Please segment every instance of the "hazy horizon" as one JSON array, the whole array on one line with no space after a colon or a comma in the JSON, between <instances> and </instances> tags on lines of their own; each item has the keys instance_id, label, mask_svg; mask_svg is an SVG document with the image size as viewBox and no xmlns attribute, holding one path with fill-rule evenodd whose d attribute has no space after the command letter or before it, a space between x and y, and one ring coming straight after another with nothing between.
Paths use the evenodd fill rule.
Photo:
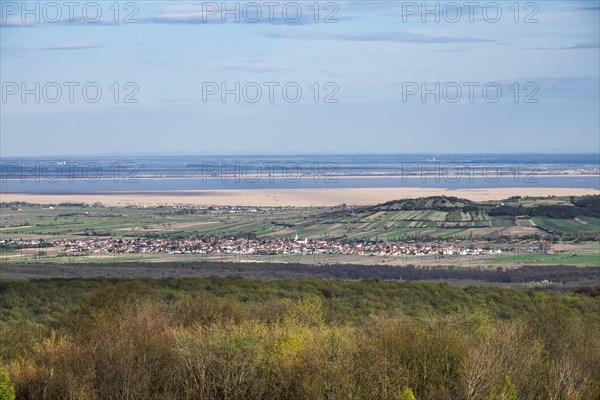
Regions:
<instances>
[{"instance_id":1,"label":"hazy horizon","mask_svg":"<svg viewBox=\"0 0 600 400\"><path fill-rule=\"evenodd\" d=\"M72 157L76 158L99 157L104 157L108 158L117 157L196 157L228 157L232 156L245 157L275 157L326 156L423 156L427 157L462 156L517 156L521 155L528 156L585 156L596 157L600 160L600 154L587 151L583 152L449 152L445 153L417 152L399 152L395 153L383 152L314 152L310 153L306 152L255 152L251 153L241 152L208 152L204 153L200 152L185 152L143 152L138 153L126 152L78 154L48 154L18 155L1 155L0 159L39 158L53 158Z\"/></svg>"}]
</instances>

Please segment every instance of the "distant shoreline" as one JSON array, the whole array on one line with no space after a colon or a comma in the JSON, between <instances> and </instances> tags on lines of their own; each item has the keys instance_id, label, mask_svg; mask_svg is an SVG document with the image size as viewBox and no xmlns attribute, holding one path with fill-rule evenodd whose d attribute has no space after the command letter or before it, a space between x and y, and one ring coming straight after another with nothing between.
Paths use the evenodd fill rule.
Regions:
<instances>
[{"instance_id":1,"label":"distant shoreline","mask_svg":"<svg viewBox=\"0 0 600 400\"><path fill-rule=\"evenodd\" d=\"M43 193L0 193L0 202L23 202L39 204L53 204L71 202L92 204L98 202L108 206L128 206L190 205L197 206L203 205L232 206L288 206L297 207L349 205L365 205L378 204L398 199L437 196L452 196L477 201L503 200L513 196L534 197L600 195L600 190L588 188L507 188L461 189L455 190L432 188L375 188L291 189L243 189L152 191L102 192Z\"/></svg>"}]
</instances>

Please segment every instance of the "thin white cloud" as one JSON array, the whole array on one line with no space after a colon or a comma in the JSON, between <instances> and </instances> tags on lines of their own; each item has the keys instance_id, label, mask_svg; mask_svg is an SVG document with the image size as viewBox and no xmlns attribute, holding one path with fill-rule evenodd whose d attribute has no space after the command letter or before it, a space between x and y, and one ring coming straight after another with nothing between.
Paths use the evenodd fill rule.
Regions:
<instances>
[{"instance_id":1,"label":"thin white cloud","mask_svg":"<svg viewBox=\"0 0 600 400\"><path fill-rule=\"evenodd\" d=\"M333 34L321 32L290 31L268 32L263 35L271 38L293 39L304 40L332 40L362 42L377 42L418 43L430 43L434 44L455 43L466 43L493 42L493 40L468 37L440 36L402 31L372 32L347 33L337 34Z\"/></svg>"},{"instance_id":2,"label":"thin white cloud","mask_svg":"<svg viewBox=\"0 0 600 400\"><path fill-rule=\"evenodd\" d=\"M45 47L40 48L40 50L75 50L88 49L101 48L105 47L105 44L97 42L58 42L60 43L55 43Z\"/></svg>"}]
</instances>

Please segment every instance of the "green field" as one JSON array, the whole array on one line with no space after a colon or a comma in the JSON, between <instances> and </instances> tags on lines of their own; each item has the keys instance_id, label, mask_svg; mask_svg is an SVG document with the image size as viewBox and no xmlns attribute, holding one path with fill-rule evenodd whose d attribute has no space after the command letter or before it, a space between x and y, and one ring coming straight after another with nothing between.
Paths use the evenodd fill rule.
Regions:
<instances>
[{"instance_id":1,"label":"green field","mask_svg":"<svg viewBox=\"0 0 600 400\"><path fill-rule=\"evenodd\" d=\"M2 209L0 221L0 239L25 237L38 238L75 237L83 235L126 237L137 237L149 234L160 235L237 235L251 233L261 236L292 237L296 234L313 239L329 238L336 239L403 239L417 236L422 238L427 236L434 237L465 238L464 232L470 228L476 237L494 236L502 233L503 228L520 227L526 235L544 234L537 227L562 233L600 233L600 219L584 216L576 219L554 219L543 217L535 217L531 219L518 219L507 217L494 217L457 211L449 212L419 210L415 211L378 211L362 210L340 217L329 209L285 209L274 211L240 211L233 213L226 211L214 211L188 215L179 215L177 208L119 208L73 207L56 207L52 210L35 207L23 207L18 210Z\"/></svg>"},{"instance_id":2,"label":"green field","mask_svg":"<svg viewBox=\"0 0 600 400\"><path fill-rule=\"evenodd\" d=\"M512 255L493 258L493 263L498 264L513 263L520 264L533 265L537 264L544 265L556 264L561 265L581 265L600 266L600 251L590 254L589 251L585 251L575 254L571 253L567 254L551 254L521 253L516 255Z\"/></svg>"},{"instance_id":3,"label":"green field","mask_svg":"<svg viewBox=\"0 0 600 400\"><path fill-rule=\"evenodd\" d=\"M111 207L76 205L39 206L23 204L16 205L0 204L0 239L42 239L51 241L62 238L105 237L125 238L210 236L225 237L246 236L292 238L296 236L315 240L411 242L482 242L511 241L587 243L585 247L556 254L527 254L532 263L561 263L577 265L597 265L598 250L591 254L584 254L587 248L595 250L600 239L600 221L596 204L600 196L579 199L563 198L536 199L518 198L497 202L476 203L465 200L443 197L396 201L374 206L355 207L273 208L247 208L137 207ZM30 251L25 254L26 260L36 260L35 252ZM1 254L5 260L11 259L11 253L7 251ZM501 261L510 263L511 256L503 256ZM165 256L147 256L149 260L161 259Z\"/></svg>"},{"instance_id":4,"label":"green field","mask_svg":"<svg viewBox=\"0 0 600 400\"><path fill-rule=\"evenodd\" d=\"M430 198L408 201L392 202L377 206L346 209L338 207L304 208L184 209L177 207L163 207L145 208L125 207L117 208L68 206L55 206L51 209L24 205L17 208L4 205L0 210L0 234L2 238L12 235L29 235L44 237L90 234L94 235L107 234L113 236L138 236L146 234L169 235L235 235L251 233L261 236L289 237L296 234L313 238L365 238L373 240L381 237L390 238L405 238L411 235L460 238L464 230L472 228L470 234L483 237L502 234L504 228L519 228L522 235L542 234L546 231L567 234L589 233L600 234L600 218L587 215L595 209L579 209L565 204L569 199L515 199L501 203L504 208L514 209L518 213L529 212L538 206L542 215L492 214L499 207L498 203L475 203L453 198ZM547 207L566 207L571 214L564 216L543 216L556 210ZM481 228L481 236L476 230Z\"/></svg>"},{"instance_id":5,"label":"green field","mask_svg":"<svg viewBox=\"0 0 600 400\"><path fill-rule=\"evenodd\" d=\"M534 217L533 221L536 226L549 230L565 233L574 233L587 232L598 233L600 230L600 219L591 217L582 216L575 219L553 219L545 217Z\"/></svg>"}]
</instances>

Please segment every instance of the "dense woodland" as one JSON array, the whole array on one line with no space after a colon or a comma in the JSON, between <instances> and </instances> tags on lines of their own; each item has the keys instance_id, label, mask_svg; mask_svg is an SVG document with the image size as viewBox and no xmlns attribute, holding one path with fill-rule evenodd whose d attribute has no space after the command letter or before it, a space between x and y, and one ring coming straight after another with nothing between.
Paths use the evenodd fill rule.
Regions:
<instances>
[{"instance_id":1,"label":"dense woodland","mask_svg":"<svg viewBox=\"0 0 600 400\"><path fill-rule=\"evenodd\" d=\"M593 297L599 288L562 292L486 287L461 287L438 283L368 281L294 280L258 281L239 278L206 278L132 281L82 280L13 281L0 283L0 358L4 375L0 372L0 395L9 398L13 385L18 399L440 399L600 399L600 297Z\"/></svg>"}]
</instances>

